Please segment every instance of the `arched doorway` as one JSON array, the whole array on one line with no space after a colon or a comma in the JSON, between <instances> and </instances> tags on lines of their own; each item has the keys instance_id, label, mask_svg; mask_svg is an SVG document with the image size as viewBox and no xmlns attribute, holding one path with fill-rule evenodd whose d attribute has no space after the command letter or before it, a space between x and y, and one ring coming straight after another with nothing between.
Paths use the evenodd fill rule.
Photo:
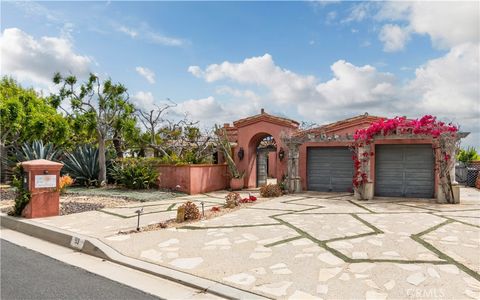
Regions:
<instances>
[{"instance_id":1,"label":"arched doorway","mask_svg":"<svg viewBox=\"0 0 480 300\"><path fill-rule=\"evenodd\" d=\"M259 138L255 149L256 157L256 186L258 187L266 185L270 183L276 183L276 176L277 158L276 154L277 150L277 144L274 138L270 134Z\"/></svg>"}]
</instances>

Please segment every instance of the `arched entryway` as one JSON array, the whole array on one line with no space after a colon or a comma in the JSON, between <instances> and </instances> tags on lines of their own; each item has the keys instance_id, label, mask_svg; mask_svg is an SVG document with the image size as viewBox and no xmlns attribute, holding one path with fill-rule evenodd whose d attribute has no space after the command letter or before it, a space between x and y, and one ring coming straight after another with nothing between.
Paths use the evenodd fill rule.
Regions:
<instances>
[{"instance_id":1,"label":"arched entryway","mask_svg":"<svg viewBox=\"0 0 480 300\"><path fill-rule=\"evenodd\" d=\"M256 183L257 187L263 186L270 183L277 183L276 174L277 158L276 154L277 150L277 145L275 140L270 134L261 140L256 148L256 152L257 156L256 161Z\"/></svg>"},{"instance_id":2,"label":"arched entryway","mask_svg":"<svg viewBox=\"0 0 480 300\"><path fill-rule=\"evenodd\" d=\"M245 187L254 188L262 185L266 183L281 182L287 174L287 160L288 150L280 137L290 134L298 129L298 122L288 119L267 114L262 108L260 114L235 121L231 127L230 124L224 124L224 128L229 136L229 140L233 145L234 160L239 170L244 174L245 183ZM257 182L257 160L262 168L260 171L267 174L267 179L260 178L260 182Z\"/></svg>"},{"instance_id":3,"label":"arched entryway","mask_svg":"<svg viewBox=\"0 0 480 300\"><path fill-rule=\"evenodd\" d=\"M249 144L249 151L250 155L249 159L250 163L249 182L254 183L254 186L259 187L263 186L269 183L277 183L277 150L278 146L275 138L270 133L261 132L252 137Z\"/></svg>"}]
</instances>

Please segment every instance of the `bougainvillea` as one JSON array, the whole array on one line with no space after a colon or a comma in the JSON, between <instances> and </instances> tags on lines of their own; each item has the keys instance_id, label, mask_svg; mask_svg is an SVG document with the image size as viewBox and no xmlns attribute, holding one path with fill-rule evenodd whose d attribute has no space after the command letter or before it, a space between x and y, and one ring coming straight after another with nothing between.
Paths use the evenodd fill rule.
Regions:
<instances>
[{"instance_id":1,"label":"bougainvillea","mask_svg":"<svg viewBox=\"0 0 480 300\"><path fill-rule=\"evenodd\" d=\"M353 185L355 190L359 193L361 198L364 198L363 191L363 187L368 181L367 169L369 160L374 154L370 146L378 137L395 136L415 136L419 137L432 138L436 154L437 169L439 172L440 183L447 202L453 202L453 194L451 184L450 171L454 162L451 158L452 153L456 151L458 140L458 127L450 123L447 124L437 120L435 116L426 115L419 119L412 120L405 117L396 117L392 119L384 119L371 123L369 127L357 130L353 136L354 142L352 146L354 165L354 172Z\"/></svg>"},{"instance_id":2,"label":"bougainvillea","mask_svg":"<svg viewBox=\"0 0 480 300\"><path fill-rule=\"evenodd\" d=\"M254 196L249 194L249 197L245 198L244 197L241 201L240 199L240 203L249 203L254 202L258 199Z\"/></svg>"}]
</instances>

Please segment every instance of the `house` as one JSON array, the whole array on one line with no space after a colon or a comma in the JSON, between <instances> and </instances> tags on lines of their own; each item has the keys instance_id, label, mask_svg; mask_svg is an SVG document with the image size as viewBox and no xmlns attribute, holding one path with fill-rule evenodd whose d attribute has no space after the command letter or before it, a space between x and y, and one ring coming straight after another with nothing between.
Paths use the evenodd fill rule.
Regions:
<instances>
[{"instance_id":1,"label":"house","mask_svg":"<svg viewBox=\"0 0 480 300\"><path fill-rule=\"evenodd\" d=\"M224 125L232 147L233 156L240 171L244 173L245 187L252 188L265 185L269 177L276 178L277 182L284 182L287 175L290 191L353 192L352 180L354 172L352 153L349 148L353 141L353 135L357 129L366 128L373 122L383 118L365 114L307 130L301 130L297 121L268 114L262 109L259 114ZM397 136L376 139L370 148L372 158L369 163L367 174L369 181L368 190L369 198L376 196L434 198L439 196L438 174L435 157L435 143L431 137L421 136Z\"/></svg>"}]
</instances>

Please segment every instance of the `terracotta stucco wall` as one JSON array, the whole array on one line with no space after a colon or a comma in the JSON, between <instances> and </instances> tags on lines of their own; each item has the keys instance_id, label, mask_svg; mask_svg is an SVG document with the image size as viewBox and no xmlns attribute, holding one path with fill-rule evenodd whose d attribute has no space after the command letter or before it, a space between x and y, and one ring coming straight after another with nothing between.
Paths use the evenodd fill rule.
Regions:
<instances>
[{"instance_id":1,"label":"terracotta stucco wall","mask_svg":"<svg viewBox=\"0 0 480 300\"><path fill-rule=\"evenodd\" d=\"M275 174L276 170L277 158L278 149L277 152L269 152L268 157L268 177L276 177Z\"/></svg>"},{"instance_id":2,"label":"terracotta stucco wall","mask_svg":"<svg viewBox=\"0 0 480 300\"><path fill-rule=\"evenodd\" d=\"M160 174L158 184L160 188L177 189L177 186L180 186L178 190L190 194L196 194L208 192L225 189L228 183L227 166L222 164L223 165L186 165L182 166L164 165L157 166Z\"/></svg>"},{"instance_id":3,"label":"terracotta stucco wall","mask_svg":"<svg viewBox=\"0 0 480 300\"><path fill-rule=\"evenodd\" d=\"M213 191L226 189L228 185L227 165L192 165L190 168L190 194L196 194L209 192Z\"/></svg>"}]
</instances>

